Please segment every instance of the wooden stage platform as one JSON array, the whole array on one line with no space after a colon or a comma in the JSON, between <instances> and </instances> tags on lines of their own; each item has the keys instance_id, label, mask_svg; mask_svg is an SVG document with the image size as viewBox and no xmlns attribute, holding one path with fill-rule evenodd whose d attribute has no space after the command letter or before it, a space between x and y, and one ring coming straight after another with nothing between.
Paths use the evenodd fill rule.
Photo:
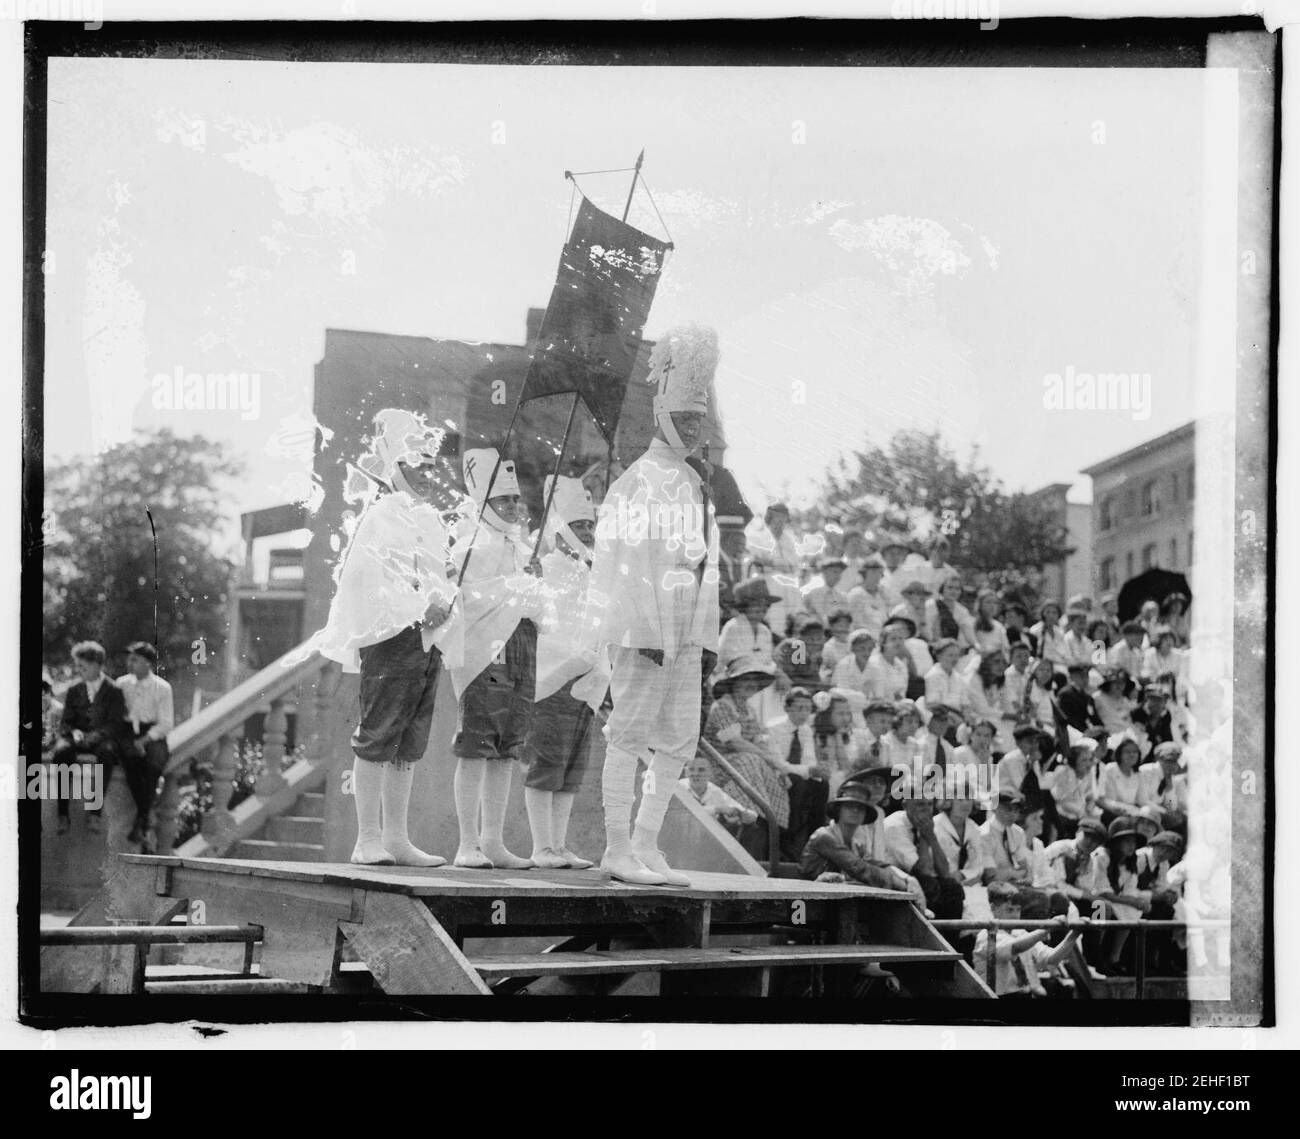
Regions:
<instances>
[{"instance_id":1,"label":"wooden stage platform","mask_svg":"<svg viewBox=\"0 0 1300 1139\"><path fill-rule=\"evenodd\" d=\"M189 994L278 992L455 995L621 995L850 996L870 989L872 973L884 968L915 996L993 996L905 894L856 886L689 871L690 888L632 886L605 878L597 871L426 869L122 855L106 888L73 919L70 929L141 925L138 945L73 944L76 934L42 949L42 990ZM233 945L212 946L196 927L228 928ZM163 926L194 930L166 940L156 933ZM159 940L195 942L163 947Z\"/></svg>"}]
</instances>

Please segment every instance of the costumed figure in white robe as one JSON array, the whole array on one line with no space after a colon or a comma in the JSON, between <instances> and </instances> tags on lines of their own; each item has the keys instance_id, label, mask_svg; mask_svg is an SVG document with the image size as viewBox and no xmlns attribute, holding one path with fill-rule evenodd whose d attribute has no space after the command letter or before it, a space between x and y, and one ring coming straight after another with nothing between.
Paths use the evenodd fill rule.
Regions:
<instances>
[{"instance_id":1,"label":"costumed figure in white robe","mask_svg":"<svg viewBox=\"0 0 1300 1139\"><path fill-rule=\"evenodd\" d=\"M372 865L439 866L446 860L416 848L407 835L407 813L415 765L427 748L440 669L458 662L460 622L454 617L455 584L449 579L449 534L433 499L459 495L439 473L443 431L426 426L422 417L401 409L384 409L375 416L376 430L369 453L359 459L344 496L363 507L335 574L336 589L326 627L308 644L352 673L360 672L360 717L350 743L354 751L353 790L359 831L351 862Z\"/></svg>"},{"instance_id":2,"label":"costumed figure in white robe","mask_svg":"<svg viewBox=\"0 0 1300 1139\"><path fill-rule=\"evenodd\" d=\"M654 406L656 431L648 449L612 484L599 512L589 597L599 612L598 645L610 655L613 707L605 732L608 742L602 787L608 845L600 866L609 875L629 883L689 885L689 879L669 867L657 845L661 826L683 768L696 752L700 728L702 670L705 652L716 656L719 623L717 527L699 475L686 461L700 439L717 361L716 335L710 330L691 326L672 330L659 340L651 354L648 381L657 384ZM648 765L634 831L629 833L637 762Z\"/></svg>"},{"instance_id":3,"label":"costumed figure in white robe","mask_svg":"<svg viewBox=\"0 0 1300 1139\"><path fill-rule=\"evenodd\" d=\"M608 690L609 677L607 668L589 678L598 661L590 646L594 630L584 628L592 613L587 604L591 549L595 539L595 512L592 497L580 479L560 476L552 491L553 476L548 476L542 498L552 500L545 522L548 551L541 559L542 581L556 613L553 626L544 626L538 637L535 705L524 748L528 771L525 787L525 800L533 841L531 859L536 867L586 869L595 864L566 848L569 818L587 766L595 710L574 691L582 692L584 679L601 700Z\"/></svg>"},{"instance_id":4,"label":"costumed figure in white robe","mask_svg":"<svg viewBox=\"0 0 1300 1139\"><path fill-rule=\"evenodd\" d=\"M465 485L478 510L458 528L453 559L460 577L464 621L463 663L450 671L459 702L459 723L452 749L459 760L453 782L460 839L454 865L467 869L528 869L532 860L515 855L505 847L503 831L515 762L521 761L534 701L538 626L547 612L539 570L520 524L523 510L514 462L500 460L495 448L468 449L462 457Z\"/></svg>"}]
</instances>

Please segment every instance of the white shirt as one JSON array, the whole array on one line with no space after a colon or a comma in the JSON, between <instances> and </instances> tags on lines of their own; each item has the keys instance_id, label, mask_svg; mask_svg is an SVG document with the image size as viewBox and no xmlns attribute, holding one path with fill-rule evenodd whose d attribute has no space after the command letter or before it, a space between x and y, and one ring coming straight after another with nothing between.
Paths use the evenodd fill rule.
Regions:
<instances>
[{"instance_id":1,"label":"white shirt","mask_svg":"<svg viewBox=\"0 0 1300 1139\"><path fill-rule=\"evenodd\" d=\"M1041 989L1041 981L1037 975L1041 960L1052 951L1042 940L1018 955L1013 955L1011 946L1017 941L1028 936L1028 930L995 930L994 953L995 992L1000 995L1024 989L1027 984L1030 988ZM987 977L988 930L980 930L977 936L972 957L975 971L982 978ZM1020 971L1016 968L1015 957L1019 957ZM1025 981L1021 981L1020 972L1025 975Z\"/></svg>"},{"instance_id":2,"label":"white shirt","mask_svg":"<svg viewBox=\"0 0 1300 1139\"><path fill-rule=\"evenodd\" d=\"M1165 778L1164 771L1158 762L1152 761L1140 766L1138 773L1142 781L1145 802L1158 806L1164 809L1186 814L1188 809L1188 783L1186 773L1179 771L1169 778L1169 784L1163 792L1158 789Z\"/></svg>"},{"instance_id":3,"label":"white shirt","mask_svg":"<svg viewBox=\"0 0 1300 1139\"><path fill-rule=\"evenodd\" d=\"M984 850L991 865L996 869L1009 869L1013 868L1030 871L1032 864L1027 839L1023 830L1019 825L1012 823L1005 827L1000 823L994 814L990 814L980 829L984 842Z\"/></svg>"},{"instance_id":4,"label":"white shirt","mask_svg":"<svg viewBox=\"0 0 1300 1139\"><path fill-rule=\"evenodd\" d=\"M956 829L947 811L942 811L933 818L937 843L947 859L950 870L959 874L964 885L980 885L985 866L991 866L984 852L982 838L978 825L968 817L965 821L963 837L959 839ZM965 863L959 866L963 843L966 851Z\"/></svg>"},{"instance_id":5,"label":"white shirt","mask_svg":"<svg viewBox=\"0 0 1300 1139\"><path fill-rule=\"evenodd\" d=\"M945 672L941 665L935 664L925 675L926 703L929 708L942 703L964 714L971 709L972 703L969 685L963 675L955 668L951 673Z\"/></svg>"},{"instance_id":6,"label":"white shirt","mask_svg":"<svg viewBox=\"0 0 1300 1139\"><path fill-rule=\"evenodd\" d=\"M891 662L885 659L878 648L872 654L868 662L865 685L868 698L895 701L905 697L910 673L906 662L901 655Z\"/></svg>"},{"instance_id":7,"label":"white shirt","mask_svg":"<svg viewBox=\"0 0 1300 1139\"><path fill-rule=\"evenodd\" d=\"M149 740L156 741L164 739L174 726L173 688L166 681L151 672L144 680L138 680L134 674L129 673L117 679L116 683L123 690L127 709L127 719L131 721L134 732L138 734L140 724L149 722L153 725L145 736Z\"/></svg>"},{"instance_id":8,"label":"white shirt","mask_svg":"<svg viewBox=\"0 0 1300 1139\"><path fill-rule=\"evenodd\" d=\"M814 614L825 624L829 619L830 614L838 609L850 609L850 601L848 595L836 587L810 583L801 590L803 608Z\"/></svg>"},{"instance_id":9,"label":"white shirt","mask_svg":"<svg viewBox=\"0 0 1300 1139\"><path fill-rule=\"evenodd\" d=\"M1107 662L1110 667L1124 669L1133 680L1141 678L1144 660L1144 651L1141 646L1134 648L1130 648L1126 640L1121 639L1117 644L1111 646L1107 654Z\"/></svg>"},{"instance_id":10,"label":"white shirt","mask_svg":"<svg viewBox=\"0 0 1300 1139\"><path fill-rule=\"evenodd\" d=\"M1149 803L1144 779L1138 770L1126 776L1121 770L1117 761L1104 764L1098 783L1098 797L1129 805L1135 810Z\"/></svg>"},{"instance_id":11,"label":"white shirt","mask_svg":"<svg viewBox=\"0 0 1300 1139\"><path fill-rule=\"evenodd\" d=\"M769 736L769 746L773 754L783 762L787 762L792 741L797 733L801 748L801 755L798 761L799 765L807 768L815 766L816 761L814 736L811 718L796 728L787 715L771 719L766 725Z\"/></svg>"},{"instance_id":12,"label":"white shirt","mask_svg":"<svg viewBox=\"0 0 1300 1139\"><path fill-rule=\"evenodd\" d=\"M867 628L879 641L880 631L893 605L884 592L883 586L874 593L869 593L862 585L852 589L848 594L848 607L853 616L854 628Z\"/></svg>"}]
</instances>

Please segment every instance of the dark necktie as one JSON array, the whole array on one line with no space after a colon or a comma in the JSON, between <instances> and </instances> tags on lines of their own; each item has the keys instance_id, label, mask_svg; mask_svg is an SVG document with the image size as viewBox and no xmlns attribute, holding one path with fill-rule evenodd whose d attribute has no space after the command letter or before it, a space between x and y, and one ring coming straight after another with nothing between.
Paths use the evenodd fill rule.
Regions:
<instances>
[{"instance_id":1,"label":"dark necktie","mask_svg":"<svg viewBox=\"0 0 1300 1139\"><path fill-rule=\"evenodd\" d=\"M1011 843L1010 842L1009 830L1004 829L1002 833L1003 845L1008 861L1013 863Z\"/></svg>"},{"instance_id":2,"label":"dark necktie","mask_svg":"<svg viewBox=\"0 0 1300 1139\"><path fill-rule=\"evenodd\" d=\"M1026 967L1019 954L1012 955L1012 965L1019 985L1023 988L1029 987L1029 977Z\"/></svg>"},{"instance_id":3,"label":"dark necktie","mask_svg":"<svg viewBox=\"0 0 1300 1139\"><path fill-rule=\"evenodd\" d=\"M881 745L877 739L870 745L869 754L874 762L873 766L878 765L881 755Z\"/></svg>"},{"instance_id":4,"label":"dark necktie","mask_svg":"<svg viewBox=\"0 0 1300 1139\"><path fill-rule=\"evenodd\" d=\"M968 859L968 850L966 841L963 835L960 844L957 865L958 871L964 868Z\"/></svg>"},{"instance_id":5,"label":"dark necktie","mask_svg":"<svg viewBox=\"0 0 1300 1139\"><path fill-rule=\"evenodd\" d=\"M1169 789L1171 782L1169 775L1163 775L1157 789L1158 795L1162 795Z\"/></svg>"},{"instance_id":6,"label":"dark necktie","mask_svg":"<svg viewBox=\"0 0 1300 1139\"><path fill-rule=\"evenodd\" d=\"M795 729L792 738L787 757L787 762L793 765L797 765L801 763L803 751L798 729Z\"/></svg>"}]
</instances>

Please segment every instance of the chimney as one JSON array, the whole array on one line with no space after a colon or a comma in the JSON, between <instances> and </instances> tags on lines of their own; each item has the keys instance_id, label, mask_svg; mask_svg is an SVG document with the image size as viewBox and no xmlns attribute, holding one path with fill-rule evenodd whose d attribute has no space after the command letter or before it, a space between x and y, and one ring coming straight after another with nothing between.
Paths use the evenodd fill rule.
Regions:
<instances>
[{"instance_id":1,"label":"chimney","mask_svg":"<svg viewBox=\"0 0 1300 1139\"><path fill-rule=\"evenodd\" d=\"M531 345L536 341L546 309L531 307L527 310L526 325L526 334L525 345Z\"/></svg>"}]
</instances>

